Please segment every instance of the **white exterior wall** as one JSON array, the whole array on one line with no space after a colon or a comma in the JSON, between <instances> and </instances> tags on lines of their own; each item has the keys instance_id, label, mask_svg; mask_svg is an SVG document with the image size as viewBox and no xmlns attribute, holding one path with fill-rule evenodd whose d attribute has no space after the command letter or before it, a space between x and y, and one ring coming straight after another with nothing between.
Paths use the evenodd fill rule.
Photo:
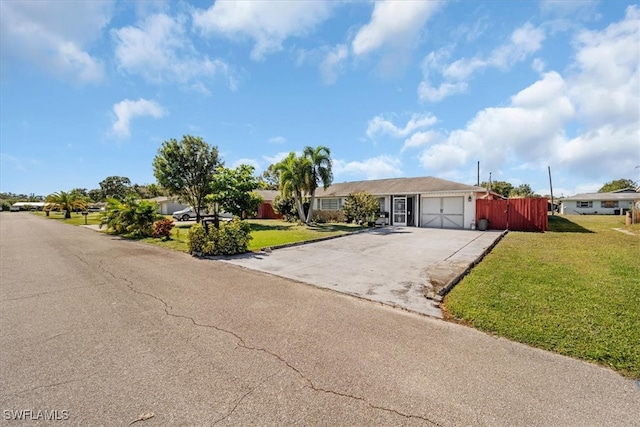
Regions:
<instances>
[{"instance_id":1,"label":"white exterior wall","mask_svg":"<svg viewBox=\"0 0 640 427\"><path fill-rule=\"evenodd\" d=\"M603 208L601 204L602 200L595 200L591 201L592 205L591 207L582 208L578 207L579 201L571 200L567 201L561 201L562 205L561 214L593 214L614 215L617 209L621 215L623 209L632 209L633 202L629 200L618 200L618 207L610 208Z\"/></svg>"},{"instance_id":2,"label":"white exterior wall","mask_svg":"<svg viewBox=\"0 0 640 427\"><path fill-rule=\"evenodd\" d=\"M422 201L423 198L435 198L458 197L463 197L463 229L471 229L472 225L472 221L477 228L475 223L476 209L476 194L471 192L465 193L448 193L445 192L441 193L429 193L419 194L418 198ZM417 226L424 226L421 222L422 216L424 209L422 202L418 212L419 216ZM469 197L471 197L471 201L469 201Z\"/></svg>"}]
</instances>

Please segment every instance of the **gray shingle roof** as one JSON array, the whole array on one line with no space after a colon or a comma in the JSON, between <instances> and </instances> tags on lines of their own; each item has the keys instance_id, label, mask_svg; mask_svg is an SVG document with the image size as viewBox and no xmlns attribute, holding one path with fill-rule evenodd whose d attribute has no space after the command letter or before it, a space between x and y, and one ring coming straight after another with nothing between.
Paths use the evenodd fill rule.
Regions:
<instances>
[{"instance_id":1,"label":"gray shingle roof","mask_svg":"<svg viewBox=\"0 0 640 427\"><path fill-rule=\"evenodd\" d=\"M416 194L420 193L441 192L486 192L485 188L455 182L428 176L427 177L397 178L384 179L335 183L325 190L319 188L316 193L316 197L342 197L347 196L351 193L365 191L374 195Z\"/></svg>"},{"instance_id":2,"label":"gray shingle roof","mask_svg":"<svg viewBox=\"0 0 640 427\"><path fill-rule=\"evenodd\" d=\"M605 193L585 193L579 194L561 199L561 201L601 201L605 200L609 201L624 200L640 200L640 193L634 192L609 192Z\"/></svg>"}]
</instances>

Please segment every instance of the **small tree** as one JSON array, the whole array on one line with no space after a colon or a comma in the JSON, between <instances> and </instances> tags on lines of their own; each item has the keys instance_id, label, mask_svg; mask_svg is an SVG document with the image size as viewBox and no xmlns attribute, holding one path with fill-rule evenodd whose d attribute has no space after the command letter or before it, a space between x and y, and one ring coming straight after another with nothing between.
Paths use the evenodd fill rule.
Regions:
<instances>
[{"instance_id":1,"label":"small tree","mask_svg":"<svg viewBox=\"0 0 640 427\"><path fill-rule=\"evenodd\" d=\"M54 208L65 211L65 219L71 219L71 211L75 209L86 210L88 204L86 199L76 192L67 192L61 191L59 192L50 194L45 200L50 205L45 208L47 215L50 209Z\"/></svg>"},{"instance_id":2,"label":"small tree","mask_svg":"<svg viewBox=\"0 0 640 427\"><path fill-rule=\"evenodd\" d=\"M107 208L102 218L101 225L105 225L116 234L122 234L129 233L137 237L147 237L153 235L154 226L154 222L161 218L157 213L157 204L144 200L138 201L134 195L130 195L123 201L113 198L107 199Z\"/></svg>"},{"instance_id":3,"label":"small tree","mask_svg":"<svg viewBox=\"0 0 640 427\"><path fill-rule=\"evenodd\" d=\"M200 223L200 209L204 204L206 196L211 193L211 186L216 169L220 164L217 147L211 146L199 137L185 135L179 143L175 138L165 141L159 149L153 163L154 174L159 184L173 194L179 195L184 201L192 206L196 213L196 221Z\"/></svg>"},{"instance_id":4,"label":"small tree","mask_svg":"<svg viewBox=\"0 0 640 427\"><path fill-rule=\"evenodd\" d=\"M380 210L379 202L374 196L366 192L355 192L357 193L352 193L347 197L343 206L343 209L347 222L355 221L359 224L363 224L369 221L371 221Z\"/></svg>"},{"instance_id":5,"label":"small tree","mask_svg":"<svg viewBox=\"0 0 640 427\"><path fill-rule=\"evenodd\" d=\"M207 197L207 201L218 203L221 209L234 215L243 218L257 213L257 210L263 200L255 191L260 185L259 180L254 175L254 167L247 165L241 165L234 169L230 169L222 167L218 168L212 183L212 188L213 194Z\"/></svg>"}]
</instances>

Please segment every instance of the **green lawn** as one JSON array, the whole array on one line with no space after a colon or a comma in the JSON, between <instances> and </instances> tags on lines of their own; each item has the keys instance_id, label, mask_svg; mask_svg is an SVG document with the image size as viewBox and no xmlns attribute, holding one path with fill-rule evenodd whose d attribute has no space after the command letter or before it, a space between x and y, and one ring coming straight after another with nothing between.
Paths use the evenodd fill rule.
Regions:
<instances>
[{"instance_id":1,"label":"green lawn","mask_svg":"<svg viewBox=\"0 0 640 427\"><path fill-rule=\"evenodd\" d=\"M50 212L49 218L59 220L72 225L85 225L85 216L79 213L72 212L70 219L64 219L64 215L60 212ZM92 212L87 215L87 225L99 225L101 221L101 213L97 212ZM33 214L44 217L46 216L44 212L37 211Z\"/></svg>"},{"instance_id":2,"label":"green lawn","mask_svg":"<svg viewBox=\"0 0 640 427\"><path fill-rule=\"evenodd\" d=\"M248 250L253 251L260 250L267 247L272 247L285 244L314 240L332 236L340 235L350 233L363 228L354 225L342 224L320 224L313 226L300 225L278 220L248 220L252 230L251 234L253 238L249 243ZM175 222L176 225L172 231L171 239L167 241L151 238L143 239L143 241L176 250L188 252L188 233L191 223L187 223Z\"/></svg>"},{"instance_id":3,"label":"green lawn","mask_svg":"<svg viewBox=\"0 0 640 427\"><path fill-rule=\"evenodd\" d=\"M640 379L640 225L625 226L621 216L557 216L549 218L550 231L545 233L510 232L478 266L451 291L444 301L445 316L471 325L482 330L533 346L608 366L631 378ZM635 233L631 236L613 229L620 228Z\"/></svg>"}]
</instances>

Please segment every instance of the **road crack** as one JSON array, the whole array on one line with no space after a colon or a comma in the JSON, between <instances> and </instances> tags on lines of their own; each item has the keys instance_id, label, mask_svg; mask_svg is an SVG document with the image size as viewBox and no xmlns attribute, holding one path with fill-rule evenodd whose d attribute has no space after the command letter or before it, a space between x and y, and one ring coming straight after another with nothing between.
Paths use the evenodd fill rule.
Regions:
<instances>
[{"instance_id":1,"label":"road crack","mask_svg":"<svg viewBox=\"0 0 640 427\"><path fill-rule=\"evenodd\" d=\"M230 330L214 325L200 323L191 316L173 313L173 307L163 299L153 294L136 289L133 283L127 278L118 277L108 270L102 269L115 279L124 281L126 285L133 293L149 297L159 302L163 305L163 309L166 315L175 318L187 320L197 327L212 329L229 335L233 337L237 340L236 345L247 350L261 352L266 354L274 358L294 372L306 383L308 388L315 392L330 394L340 397L355 400L363 403L373 409L383 411L409 419L419 419L437 427L443 427L441 424L424 416L404 413L396 409L386 407L373 404L363 397L324 388L318 386L301 371L280 355L265 348L252 346L247 343L244 338L234 331ZM236 402L234 406L225 416L214 422L215 425L232 415L240 405L242 401L258 388L264 384L264 382L253 388L240 397Z\"/></svg>"}]
</instances>

